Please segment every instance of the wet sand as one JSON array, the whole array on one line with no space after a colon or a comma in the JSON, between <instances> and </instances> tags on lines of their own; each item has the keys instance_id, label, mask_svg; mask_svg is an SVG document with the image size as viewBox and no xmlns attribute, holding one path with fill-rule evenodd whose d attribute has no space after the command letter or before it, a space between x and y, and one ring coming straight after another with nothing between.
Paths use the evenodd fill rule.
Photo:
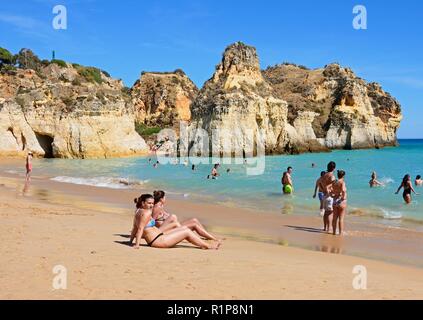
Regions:
<instances>
[{"instance_id":1,"label":"wet sand","mask_svg":"<svg viewBox=\"0 0 423 320\"><path fill-rule=\"evenodd\" d=\"M266 212L257 212L195 202L182 198L169 198L168 210L182 218L197 217L212 231L227 239L219 251L202 251L184 243L173 249L157 249L144 246L138 251L126 245L132 221L133 209L132 199L142 190L116 190L60 183L41 178L34 178L24 191L23 178L1 173L0 184L1 246L0 298L7 299L129 299L329 299L393 299L398 298L423 299L423 258L421 252L423 237L421 232L347 221L348 236L338 237L321 233L321 218ZM64 290L52 290L53 276L52 268L56 265L66 266L68 274L68 288ZM351 272L356 265L366 266L368 274L367 290L355 290L351 284L355 275Z\"/></svg>"}]
</instances>

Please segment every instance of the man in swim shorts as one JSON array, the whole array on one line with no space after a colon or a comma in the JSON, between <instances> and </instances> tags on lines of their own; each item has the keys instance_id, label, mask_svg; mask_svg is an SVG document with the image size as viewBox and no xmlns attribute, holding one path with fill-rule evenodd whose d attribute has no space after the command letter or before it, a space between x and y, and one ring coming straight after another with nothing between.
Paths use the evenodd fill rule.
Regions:
<instances>
[{"instance_id":1,"label":"man in swim shorts","mask_svg":"<svg viewBox=\"0 0 423 320\"><path fill-rule=\"evenodd\" d=\"M281 181L283 194L292 194L293 192L293 184L291 175L293 170L293 168L292 167L288 167L287 169L288 170L283 173Z\"/></svg>"},{"instance_id":2,"label":"man in swim shorts","mask_svg":"<svg viewBox=\"0 0 423 320\"><path fill-rule=\"evenodd\" d=\"M324 231L329 232L330 226L332 224L333 204L333 199L331 196L332 186L336 179L333 173L336 168L336 163L332 161L327 164L327 172L320 178L320 182L323 192L323 198L324 216L323 214Z\"/></svg>"},{"instance_id":3,"label":"man in swim shorts","mask_svg":"<svg viewBox=\"0 0 423 320\"><path fill-rule=\"evenodd\" d=\"M321 181L322 177L327 173L324 171L322 171L319 179L317 179L314 192L313 198L316 198L317 190L320 192L318 192L318 196L320 203L320 214L323 218L325 210L324 209L324 189L321 183Z\"/></svg>"}]
</instances>

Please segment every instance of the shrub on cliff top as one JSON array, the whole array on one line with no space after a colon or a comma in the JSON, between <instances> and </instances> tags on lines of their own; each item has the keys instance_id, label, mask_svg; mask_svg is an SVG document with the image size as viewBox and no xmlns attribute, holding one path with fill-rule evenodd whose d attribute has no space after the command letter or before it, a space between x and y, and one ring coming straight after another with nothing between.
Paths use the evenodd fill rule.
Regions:
<instances>
[{"instance_id":1,"label":"shrub on cliff top","mask_svg":"<svg viewBox=\"0 0 423 320\"><path fill-rule=\"evenodd\" d=\"M52 61L51 59L51 63L57 64L59 66L64 68L68 66L67 65L65 61L57 59L53 59Z\"/></svg>"},{"instance_id":2,"label":"shrub on cliff top","mask_svg":"<svg viewBox=\"0 0 423 320\"><path fill-rule=\"evenodd\" d=\"M98 68L92 67L77 66L76 68L78 72L78 74L84 78L89 82L101 84L103 82L101 76L101 72Z\"/></svg>"},{"instance_id":3,"label":"shrub on cliff top","mask_svg":"<svg viewBox=\"0 0 423 320\"><path fill-rule=\"evenodd\" d=\"M0 65L5 64L14 64L14 57L7 49L0 47Z\"/></svg>"},{"instance_id":4,"label":"shrub on cliff top","mask_svg":"<svg viewBox=\"0 0 423 320\"><path fill-rule=\"evenodd\" d=\"M42 65L41 60L29 49L21 49L17 55L15 55L15 58L16 62L20 68L27 69L32 69L36 71L40 70L40 69Z\"/></svg>"}]
</instances>

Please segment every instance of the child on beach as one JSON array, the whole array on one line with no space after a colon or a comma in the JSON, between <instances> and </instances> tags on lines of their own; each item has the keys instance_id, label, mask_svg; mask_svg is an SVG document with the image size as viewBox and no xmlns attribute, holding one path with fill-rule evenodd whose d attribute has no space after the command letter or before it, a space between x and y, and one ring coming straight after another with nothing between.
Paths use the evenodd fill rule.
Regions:
<instances>
[{"instance_id":1,"label":"child on beach","mask_svg":"<svg viewBox=\"0 0 423 320\"><path fill-rule=\"evenodd\" d=\"M318 192L318 196L320 203L320 214L323 218L325 212L324 205L324 189L321 183L321 181L322 177L327 173L324 171L322 171L319 179L317 179L314 192L313 198L316 198L317 190L320 192Z\"/></svg>"},{"instance_id":2,"label":"child on beach","mask_svg":"<svg viewBox=\"0 0 423 320\"><path fill-rule=\"evenodd\" d=\"M26 180L29 181L30 181L32 170L32 161L33 153L30 151L27 156L26 159Z\"/></svg>"},{"instance_id":3,"label":"child on beach","mask_svg":"<svg viewBox=\"0 0 423 320\"><path fill-rule=\"evenodd\" d=\"M172 248L177 244L185 240L202 249L218 249L220 245L220 242L218 242L211 244L203 240L185 225L167 232L163 232L155 226L155 221L152 217L152 211L154 204L154 199L152 195L148 194L144 194L134 200L136 204L136 208L131 235L129 242L131 246L135 238L134 249L139 249L141 240L142 238L146 240L148 246L158 248Z\"/></svg>"}]
</instances>

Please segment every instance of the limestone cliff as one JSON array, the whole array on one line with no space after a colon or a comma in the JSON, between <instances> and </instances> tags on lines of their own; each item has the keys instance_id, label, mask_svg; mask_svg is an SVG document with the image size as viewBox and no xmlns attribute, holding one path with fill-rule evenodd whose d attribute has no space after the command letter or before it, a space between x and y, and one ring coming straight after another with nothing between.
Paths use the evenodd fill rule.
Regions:
<instances>
[{"instance_id":1,"label":"limestone cliff","mask_svg":"<svg viewBox=\"0 0 423 320\"><path fill-rule=\"evenodd\" d=\"M192 123L190 128L191 136L195 136L196 128L204 129L211 137L215 131L223 137L215 137L211 147L214 154L221 154L226 152L227 144L231 143L235 153L239 155L257 152L256 139L264 139L266 154L279 153L292 153L312 151L323 151L327 149L318 142L311 127L315 114L307 111L301 112L294 123L288 123L288 104L285 100L278 98L270 84L266 81L261 72L256 49L239 42L230 46L225 50L221 63L217 66L213 77L206 82L192 106ZM232 141L224 141L224 134L230 134Z\"/></svg>"},{"instance_id":2,"label":"limestone cliff","mask_svg":"<svg viewBox=\"0 0 423 320\"><path fill-rule=\"evenodd\" d=\"M195 148L199 144L194 135L198 128L204 129L210 137L215 132L229 132L234 148L244 153L249 151L251 143L247 133L250 130L264 132L265 154L280 153L294 153L344 148L348 149L381 147L397 144L396 133L402 117L399 103L374 82L369 84L355 76L353 72L336 64L328 65L323 69L309 70L305 67L288 64L272 67L261 72L257 54L255 48L239 42L226 47L222 60L211 79L206 82L191 107L192 123L190 127L191 137L191 146ZM211 147L214 154L221 154L228 142L215 134Z\"/></svg>"},{"instance_id":3,"label":"limestone cliff","mask_svg":"<svg viewBox=\"0 0 423 320\"><path fill-rule=\"evenodd\" d=\"M174 125L179 125L179 121L190 121L191 117L190 107L192 102L198 94L198 89L195 85L185 74L181 69L174 72L143 72L140 78L134 85L131 90L131 95L135 110L136 121L150 126L171 127Z\"/></svg>"},{"instance_id":4,"label":"limestone cliff","mask_svg":"<svg viewBox=\"0 0 423 320\"><path fill-rule=\"evenodd\" d=\"M342 67L337 64L331 64L321 69L309 70L304 67L291 64L284 64L271 67L263 71L263 76L271 85L276 96L287 101L289 110L288 117L289 123L295 123L304 111L312 112L316 115L312 122L312 130L320 143L332 149L337 148L353 149L362 148L376 148L386 146L393 146L397 144L396 133L402 119L400 103L388 94L377 83L367 83L355 75L351 69Z\"/></svg>"},{"instance_id":5,"label":"limestone cliff","mask_svg":"<svg viewBox=\"0 0 423 320\"><path fill-rule=\"evenodd\" d=\"M147 153L148 149L144 141L136 132L134 128L134 115L130 97L124 93L121 81L113 79L97 69L63 63L47 63L37 66L37 70L18 68L11 68L0 73L0 155L9 155L13 156L22 155L31 149L37 156L67 158L102 158L128 156Z\"/></svg>"}]
</instances>

